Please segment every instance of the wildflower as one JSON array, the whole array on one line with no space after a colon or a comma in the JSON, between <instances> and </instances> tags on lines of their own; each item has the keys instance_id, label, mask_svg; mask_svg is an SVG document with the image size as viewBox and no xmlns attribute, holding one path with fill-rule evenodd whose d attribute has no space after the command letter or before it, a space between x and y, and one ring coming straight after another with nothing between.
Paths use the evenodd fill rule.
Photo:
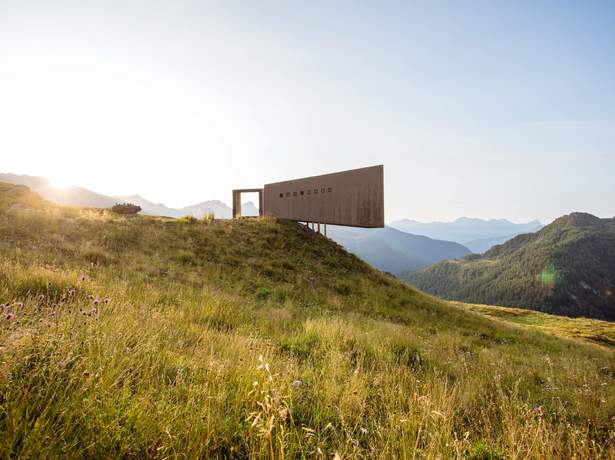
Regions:
<instances>
[{"instance_id":1,"label":"wildflower","mask_svg":"<svg viewBox=\"0 0 615 460\"><path fill-rule=\"evenodd\" d=\"M298 387L302 386L303 382L300 380L294 380L291 385L293 387Z\"/></svg>"},{"instance_id":2,"label":"wildflower","mask_svg":"<svg viewBox=\"0 0 615 460\"><path fill-rule=\"evenodd\" d=\"M23 302L17 302L15 305L16 307L21 308L24 306Z\"/></svg>"},{"instance_id":3,"label":"wildflower","mask_svg":"<svg viewBox=\"0 0 615 460\"><path fill-rule=\"evenodd\" d=\"M109 297L105 297L103 300L104 303L107 304L110 302L110 298Z\"/></svg>"},{"instance_id":4,"label":"wildflower","mask_svg":"<svg viewBox=\"0 0 615 460\"><path fill-rule=\"evenodd\" d=\"M42 294L40 296L39 294L38 300L41 301L45 300L45 296L46 295Z\"/></svg>"},{"instance_id":5,"label":"wildflower","mask_svg":"<svg viewBox=\"0 0 615 460\"><path fill-rule=\"evenodd\" d=\"M91 316L97 316L98 312L98 310L95 306L94 308L92 308L91 312Z\"/></svg>"},{"instance_id":6,"label":"wildflower","mask_svg":"<svg viewBox=\"0 0 615 460\"><path fill-rule=\"evenodd\" d=\"M361 427L361 433L364 434L368 434L368 429L367 429L363 427Z\"/></svg>"},{"instance_id":7,"label":"wildflower","mask_svg":"<svg viewBox=\"0 0 615 460\"><path fill-rule=\"evenodd\" d=\"M4 309L5 305L6 304L1 303L3 304L0 304L0 310Z\"/></svg>"},{"instance_id":8,"label":"wildflower","mask_svg":"<svg viewBox=\"0 0 615 460\"><path fill-rule=\"evenodd\" d=\"M13 319L14 315L12 312L9 312L8 314L7 312L6 319L9 320Z\"/></svg>"},{"instance_id":9,"label":"wildflower","mask_svg":"<svg viewBox=\"0 0 615 460\"><path fill-rule=\"evenodd\" d=\"M90 372L86 370L84 372L83 370L82 376L86 378L90 376Z\"/></svg>"},{"instance_id":10,"label":"wildflower","mask_svg":"<svg viewBox=\"0 0 615 460\"><path fill-rule=\"evenodd\" d=\"M257 366L257 370L265 369L268 373L269 371L269 364L264 361L264 357L261 355L259 355L259 359L258 357L260 363L258 367Z\"/></svg>"},{"instance_id":11,"label":"wildflower","mask_svg":"<svg viewBox=\"0 0 615 460\"><path fill-rule=\"evenodd\" d=\"M68 292L68 293L70 297L74 297L76 296L76 292L77 292L75 288L71 288Z\"/></svg>"},{"instance_id":12,"label":"wildflower","mask_svg":"<svg viewBox=\"0 0 615 460\"><path fill-rule=\"evenodd\" d=\"M543 413L542 408L541 406L537 406L533 408L532 407L531 413L535 415L542 415Z\"/></svg>"},{"instance_id":13,"label":"wildflower","mask_svg":"<svg viewBox=\"0 0 615 460\"><path fill-rule=\"evenodd\" d=\"M94 306L95 305L98 305L100 302L101 301L97 298L96 297L93 301Z\"/></svg>"},{"instance_id":14,"label":"wildflower","mask_svg":"<svg viewBox=\"0 0 615 460\"><path fill-rule=\"evenodd\" d=\"M85 281L86 278L85 275L82 275L80 278L81 281Z\"/></svg>"}]
</instances>

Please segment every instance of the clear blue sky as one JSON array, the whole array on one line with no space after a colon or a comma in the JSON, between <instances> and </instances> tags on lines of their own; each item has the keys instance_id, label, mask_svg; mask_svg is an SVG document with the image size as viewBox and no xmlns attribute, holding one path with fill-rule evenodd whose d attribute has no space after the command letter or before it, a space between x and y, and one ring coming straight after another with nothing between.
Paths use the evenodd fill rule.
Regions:
<instances>
[{"instance_id":1,"label":"clear blue sky","mask_svg":"<svg viewBox=\"0 0 615 460\"><path fill-rule=\"evenodd\" d=\"M461 216L548 221L570 211L586 211L611 218L615 213L615 2L586 1L348 2L252 2L110 1L100 2L10 1L0 1L0 171L42 175L109 194L137 193L175 207L209 199L229 201L231 188L259 186L263 183L380 163L385 165L386 219L448 220Z\"/></svg>"}]
</instances>

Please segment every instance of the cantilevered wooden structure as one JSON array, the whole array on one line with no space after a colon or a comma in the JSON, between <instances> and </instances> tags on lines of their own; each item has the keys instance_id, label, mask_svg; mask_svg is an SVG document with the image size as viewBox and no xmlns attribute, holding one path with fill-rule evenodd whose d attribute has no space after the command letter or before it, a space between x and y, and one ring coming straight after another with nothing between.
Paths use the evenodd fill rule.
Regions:
<instances>
[{"instance_id":1,"label":"cantilevered wooden structure","mask_svg":"<svg viewBox=\"0 0 615 460\"><path fill-rule=\"evenodd\" d=\"M233 191L233 216L238 217L241 212L241 192L259 192L259 211L261 215L267 215L302 222L371 228L384 227L384 180L383 165L369 167L267 184L261 189L242 189Z\"/></svg>"}]
</instances>

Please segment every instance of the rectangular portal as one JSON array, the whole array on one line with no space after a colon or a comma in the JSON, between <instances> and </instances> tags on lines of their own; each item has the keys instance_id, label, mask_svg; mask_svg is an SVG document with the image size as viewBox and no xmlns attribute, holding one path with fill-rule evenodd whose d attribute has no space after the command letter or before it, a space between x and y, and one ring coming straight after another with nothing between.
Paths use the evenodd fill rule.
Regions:
<instances>
[{"instance_id":1,"label":"rectangular portal","mask_svg":"<svg viewBox=\"0 0 615 460\"><path fill-rule=\"evenodd\" d=\"M233 218L237 218L241 217L241 211L242 207L241 198L242 193L258 193L259 216L263 216L263 189L237 189L233 190L232 203L232 214Z\"/></svg>"},{"instance_id":2,"label":"rectangular portal","mask_svg":"<svg viewBox=\"0 0 615 460\"><path fill-rule=\"evenodd\" d=\"M297 221L310 222L349 226L375 228L384 227L384 212L383 165L376 166L268 184L264 188L264 214Z\"/></svg>"}]
</instances>

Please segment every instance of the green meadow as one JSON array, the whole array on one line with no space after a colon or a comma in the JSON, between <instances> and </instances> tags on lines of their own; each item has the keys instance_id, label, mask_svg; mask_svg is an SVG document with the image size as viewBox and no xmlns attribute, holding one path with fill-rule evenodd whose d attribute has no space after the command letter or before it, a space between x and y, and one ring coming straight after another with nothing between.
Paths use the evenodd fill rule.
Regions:
<instances>
[{"instance_id":1,"label":"green meadow","mask_svg":"<svg viewBox=\"0 0 615 460\"><path fill-rule=\"evenodd\" d=\"M118 216L104 210L60 207L45 202L25 187L0 184L0 435L0 451L3 458L447 458L615 458L615 360L612 324L595 321L584 324L584 333L565 333L572 320L544 315L553 326L546 332L531 319L510 313L446 302L422 293L381 272L376 271L329 240L294 223L265 218L227 221ZM599 334L611 339L593 340Z\"/></svg>"}]
</instances>

